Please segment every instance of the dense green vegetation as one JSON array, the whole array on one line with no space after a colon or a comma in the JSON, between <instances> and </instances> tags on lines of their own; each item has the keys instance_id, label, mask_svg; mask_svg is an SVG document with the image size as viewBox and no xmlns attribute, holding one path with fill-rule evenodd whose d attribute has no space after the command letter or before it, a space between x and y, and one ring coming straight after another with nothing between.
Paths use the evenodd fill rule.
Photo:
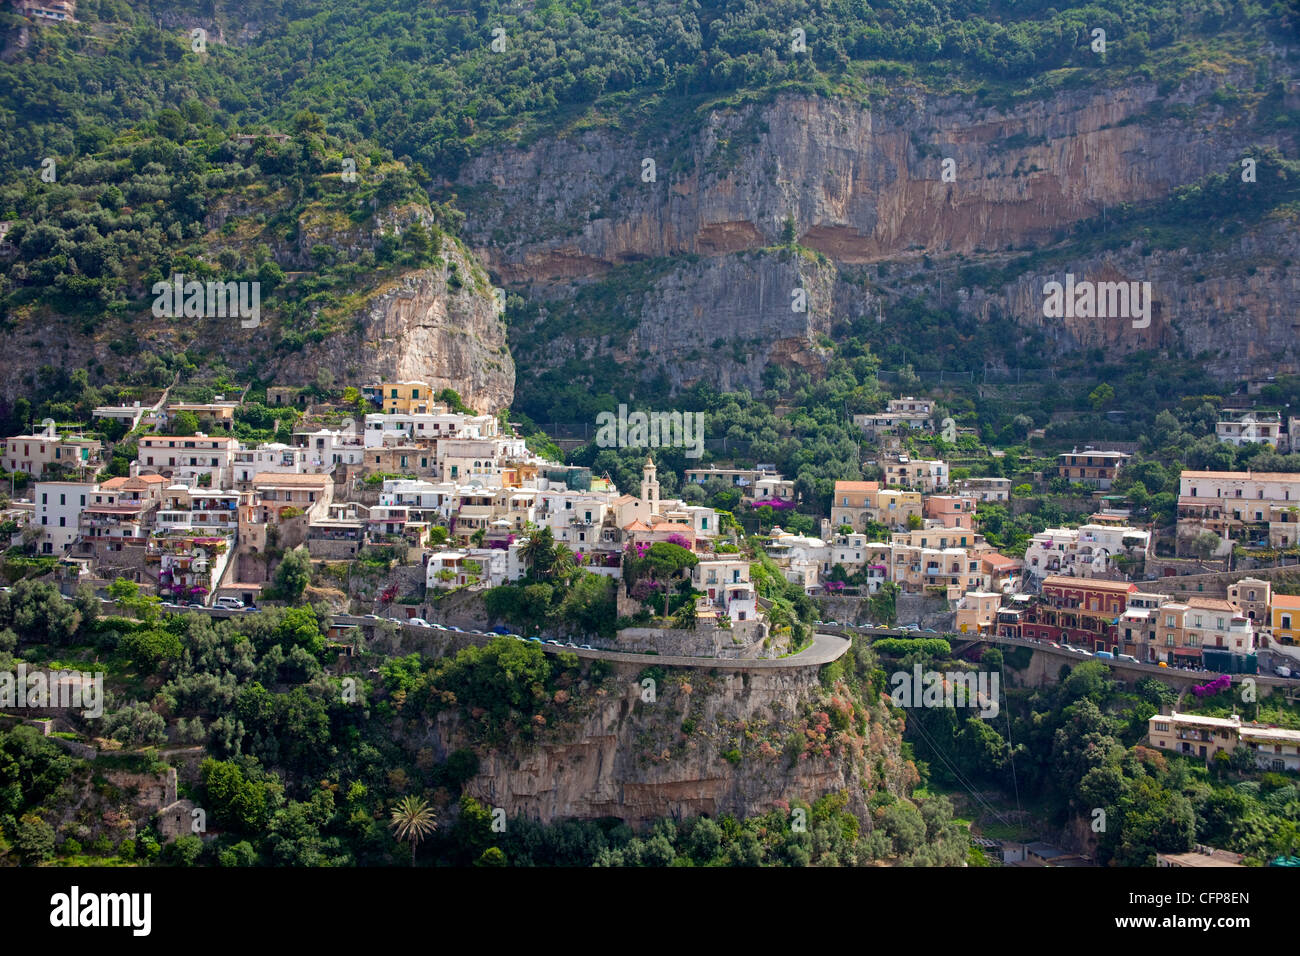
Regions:
<instances>
[{"instance_id":1,"label":"dense green vegetation","mask_svg":"<svg viewBox=\"0 0 1300 956\"><path fill-rule=\"evenodd\" d=\"M0 66L4 137L0 151L12 165L35 167L44 156L68 154L103 136L103 129L131 125L193 97L206 102L229 124L284 123L299 109L313 109L346 140L375 140L420 162L434 177L452 177L466 157L496 139L573 123L583 116L633 127L678 117L695 104L792 88L869 95L888 81L963 87L986 97L1060 86L1084 72L1090 81L1115 82L1136 72L1173 84L1229 50L1238 56L1291 29L1287 6L1201 0L1095 0L1062 4L1036 0L1008 9L986 2L935 5L925 0L898 0L885 6L784 0L778 3L656 1L635 7L609 0L547 0L522 8L487 1L459 10L412 2L305 3L255 0L223 19L209 4L84 0L77 13L86 25L36 34L28 64ZM188 30L222 24L228 35L250 20L262 28L245 48L228 47L211 37L202 52L193 52ZM1106 30L1106 54L1091 51L1093 29ZM107 40L90 38L96 22L108 22ZM176 27L158 29L159 13ZM804 30L803 50L791 32Z\"/></svg>"},{"instance_id":2,"label":"dense green vegetation","mask_svg":"<svg viewBox=\"0 0 1300 956\"><path fill-rule=\"evenodd\" d=\"M1001 651L987 650L981 665L1001 674L1005 714L985 721L971 712L945 708L908 709L906 737L915 747L923 777L955 792L983 787L998 787L1012 803L1045 808L1049 825L1064 829L1073 817L1093 822L1096 808L1105 812L1105 829L1098 834L1099 862L1123 866L1151 866L1157 851L1182 852L1198 841L1245 854L1256 863L1300 851L1300 787L1295 776L1258 772L1244 747L1240 763L1222 759L1212 765L1141 746L1148 718L1174 702L1176 695L1160 681L1144 677L1132 691L1120 690L1104 663L1090 662L1063 668L1060 682L1041 689L1011 688ZM950 669L950 663L921 651L898 661L899 670L907 672L918 660L924 670ZM1251 720L1251 707L1237 699L1200 704L1209 714L1229 708Z\"/></svg>"},{"instance_id":3,"label":"dense green vegetation","mask_svg":"<svg viewBox=\"0 0 1300 956\"><path fill-rule=\"evenodd\" d=\"M216 622L198 614L167 614L125 581L112 594L129 616L98 617L89 601L63 602L50 585L25 582L0 597L0 671L11 670L20 658L30 667L91 668L105 671L108 693L103 723L73 713L68 718L79 732L62 737L105 736L126 748L88 761L64 753L54 741L8 720L0 727L0 859L30 864L57 859L115 865L328 866L404 864L635 866L861 865L877 860L913 865L955 865L966 857L966 833L943 796L913 800L881 787L864 810L850 808L848 793L831 792L811 804L795 802L750 818L662 820L638 831L616 820L564 821L544 826L521 816L505 820L462 791L485 753L547 739L619 688L607 664L545 654L535 645L504 637L440 657L363 655L355 676L327 677L321 663L335 660L316 610L305 606ZM873 654L863 643L827 669L781 754L738 724L740 747L723 755L732 764L754 759L789 761L835 753L851 759L868 724L881 720ZM182 793L204 809L214 837L187 835L168 841L148 822L129 832L122 824L123 791L109 777L115 772L155 773L167 767L158 749L164 742L201 745L202 762L182 774ZM455 717L469 743L438 760L418 729L442 715ZM681 735L694 733L699 711L688 707ZM665 690L671 681L661 669L649 668ZM692 675L698 697L711 678ZM83 799L100 810L74 814ZM659 553L651 563L672 565L672 556ZM396 825L402 819L419 822L414 830Z\"/></svg>"}]
</instances>

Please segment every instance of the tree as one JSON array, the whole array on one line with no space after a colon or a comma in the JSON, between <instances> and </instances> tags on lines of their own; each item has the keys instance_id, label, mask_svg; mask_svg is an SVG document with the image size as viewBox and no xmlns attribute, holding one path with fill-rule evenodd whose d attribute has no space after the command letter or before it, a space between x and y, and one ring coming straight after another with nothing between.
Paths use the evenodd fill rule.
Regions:
<instances>
[{"instance_id":1,"label":"tree","mask_svg":"<svg viewBox=\"0 0 1300 956\"><path fill-rule=\"evenodd\" d=\"M398 839L409 842L411 847L411 862L414 867L416 845L437 829L436 817L425 800L408 796L400 800L391 812L392 819L390 825Z\"/></svg>"},{"instance_id":2,"label":"tree","mask_svg":"<svg viewBox=\"0 0 1300 956\"><path fill-rule=\"evenodd\" d=\"M301 546L285 554L275 573L274 583L277 590L284 599L295 602L300 599L311 579L311 561L309 552Z\"/></svg>"},{"instance_id":3,"label":"tree","mask_svg":"<svg viewBox=\"0 0 1300 956\"><path fill-rule=\"evenodd\" d=\"M1189 548L1194 555L1203 559L1208 559L1221 547L1222 539L1216 533L1207 530L1200 533L1189 543Z\"/></svg>"},{"instance_id":4,"label":"tree","mask_svg":"<svg viewBox=\"0 0 1300 956\"><path fill-rule=\"evenodd\" d=\"M554 536L550 528L546 527L531 533L520 549L520 556L529 567L531 575L535 578L545 578L549 576L554 560Z\"/></svg>"},{"instance_id":5,"label":"tree","mask_svg":"<svg viewBox=\"0 0 1300 956\"><path fill-rule=\"evenodd\" d=\"M200 423L196 414L188 410L183 410L176 413L172 420L170 428L171 433L178 436L192 436L198 431Z\"/></svg>"},{"instance_id":6,"label":"tree","mask_svg":"<svg viewBox=\"0 0 1300 956\"><path fill-rule=\"evenodd\" d=\"M1088 399L1094 411L1099 411L1106 406L1115 400L1115 390L1107 383L1100 384L1090 392Z\"/></svg>"},{"instance_id":7,"label":"tree","mask_svg":"<svg viewBox=\"0 0 1300 956\"><path fill-rule=\"evenodd\" d=\"M166 739L166 723L163 717L152 711L144 702L136 702L105 718L104 729L105 735L117 740L126 746L144 746L164 743Z\"/></svg>"}]
</instances>

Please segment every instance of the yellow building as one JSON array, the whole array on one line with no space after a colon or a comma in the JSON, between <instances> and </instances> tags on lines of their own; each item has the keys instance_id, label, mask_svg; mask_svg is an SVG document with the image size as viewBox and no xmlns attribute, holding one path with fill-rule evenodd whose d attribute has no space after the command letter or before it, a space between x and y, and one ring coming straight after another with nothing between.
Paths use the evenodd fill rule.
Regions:
<instances>
[{"instance_id":1,"label":"yellow building","mask_svg":"<svg viewBox=\"0 0 1300 956\"><path fill-rule=\"evenodd\" d=\"M1273 594L1269 608L1272 637L1284 644L1296 644L1300 635L1300 596Z\"/></svg>"},{"instance_id":2,"label":"yellow building","mask_svg":"<svg viewBox=\"0 0 1300 956\"><path fill-rule=\"evenodd\" d=\"M431 386L423 382L405 381L381 384L381 392L383 399L383 410L385 414L405 413L410 414L433 414L441 409L434 407L433 390Z\"/></svg>"}]
</instances>

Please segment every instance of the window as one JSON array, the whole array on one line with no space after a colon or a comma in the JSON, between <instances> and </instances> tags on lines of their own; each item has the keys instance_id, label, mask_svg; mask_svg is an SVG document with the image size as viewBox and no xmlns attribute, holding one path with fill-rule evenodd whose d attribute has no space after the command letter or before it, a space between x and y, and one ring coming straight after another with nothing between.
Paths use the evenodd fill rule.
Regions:
<instances>
[{"instance_id":1,"label":"window","mask_svg":"<svg viewBox=\"0 0 1300 956\"><path fill-rule=\"evenodd\" d=\"M1283 614L1281 617L1281 621L1280 628L1284 630L1290 630L1292 626L1291 621L1291 614Z\"/></svg>"}]
</instances>

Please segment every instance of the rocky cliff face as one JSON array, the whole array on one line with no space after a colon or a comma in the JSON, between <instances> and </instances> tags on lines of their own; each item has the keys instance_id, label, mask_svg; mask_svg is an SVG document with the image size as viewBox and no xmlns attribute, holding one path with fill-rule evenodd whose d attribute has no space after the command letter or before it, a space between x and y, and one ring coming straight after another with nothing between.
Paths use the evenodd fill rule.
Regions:
<instances>
[{"instance_id":1,"label":"rocky cliff face","mask_svg":"<svg viewBox=\"0 0 1300 956\"><path fill-rule=\"evenodd\" d=\"M647 257L672 257L677 261L633 308L636 328L627 342L580 344L624 361L638 355L643 375L657 374L660 358L677 385L703 377L720 387L751 384L767 363L817 365L816 336L826 330L829 315L875 311L866 288L840 282L832 297L813 301L806 313L789 312L793 274L773 251L790 216L800 245L825 255L824 286L846 265L962 255L968 263L1016 249L1051 247L1078 221L1099 217L1108 208L1162 198L1173 189L1234 165L1254 144L1289 143L1293 135L1258 131L1253 120L1260 95L1246 94L1226 108L1217 104L1227 86L1252 90L1256 76L1207 72L1168 93L1147 82L1116 89L1070 90L1005 108L983 106L978 98L902 90L864 102L791 96L707 115L698 129L674 131L676 138L645 143L602 129L481 155L465 166L459 185L469 241L503 280L537 300L559 300L621 265ZM1253 371L1241 324L1213 318L1234 313L1263 333L1258 352L1284 363L1294 360L1292 347L1277 349L1296 274L1294 265L1279 265L1280 274L1250 276L1181 257L1133 254L1113 268L1164 287L1162 318L1140 339L1082 327L1062 330L1060 344L1102 343L1123 348L1176 343L1221 354L1223 375ZM1042 303L1003 291L1011 322L1039 324ZM528 359L531 367L552 365L567 353L561 345ZM709 356L707 346L718 338L728 343L726 354ZM1188 287L1186 271L1217 273ZM743 358L729 355L737 343L754 344ZM1025 289L1041 284L1042 276L1024 276ZM646 159L654 159L654 182L644 174ZM1254 243L1266 250L1273 238L1257 237Z\"/></svg>"},{"instance_id":2,"label":"rocky cliff face","mask_svg":"<svg viewBox=\"0 0 1300 956\"><path fill-rule=\"evenodd\" d=\"M467 783L466 792L489 805L542 820L616 816L631 822L645 822L664 816L737 814L750 817L797 799L811 801L832 792L847 792L850 810L865 818L867 797L880 788L904 795L916 782L915 768L901 756L901 725L889 718L883 706L858 703L848 730L835 730L828 711L853 706L842 685L829 692L819 686L816 668L742 673L674 672L658 683L655 702L644 701L636 668L623 668L593 691L581 719L549 729L530 745L517 743L481 754L479 774ZM406 732L420 746L430 746L439 760L467 743L459 717L445 712L435 722L408 725Z\"/></svg>"},{"instance_id":3,"label":"rocky cliff face","mask_svg":"<svg viewBox=\"0 0 1300 956\"><path fill-rule=\"evenodd\" d=\"M510 405L514 395L515 366L506 343L505 324L481 272L463 248L446 238L441 251L444 265L407 274L380 290L367 302L348 333L337 334L273 365L278 381L308 381L324 369L338 382L425 381L438 390L449 387L458 391L465 403L480 411L495 411ZM454 289L450 279L453 264L457 276L472 278Z\"/></svg>"},{"instance_id":4,"label":"rocky cliff face","mask_svg":"<svg viewBox=\"0 0 1300 956\"><path fill-rule=\"evenodd\" d=\"M485 276L469 252L454 240L444 236L439 265L406 273L362 297L351 324L317 342L307 341L299 352L277 349L277 317L264 311L258 328L243 328L238 318L158 319L147 312L119 319L106 317L91 322L47 314L17 321L0 332L0 394L10 400L30 392L44 364L67 369L86 368L110 381L131 381L144 355L186 351L216 360L235 370L236 378L254 376L282 384L309 385L324 376L339 384L356 384L390 379L426 381L437 388L455 388L467 404L481 411L495 411L512 403L516 371L506 343L505 325ZM348 248L341 239L333 247Z\"/></svg>"}]
</instances>

